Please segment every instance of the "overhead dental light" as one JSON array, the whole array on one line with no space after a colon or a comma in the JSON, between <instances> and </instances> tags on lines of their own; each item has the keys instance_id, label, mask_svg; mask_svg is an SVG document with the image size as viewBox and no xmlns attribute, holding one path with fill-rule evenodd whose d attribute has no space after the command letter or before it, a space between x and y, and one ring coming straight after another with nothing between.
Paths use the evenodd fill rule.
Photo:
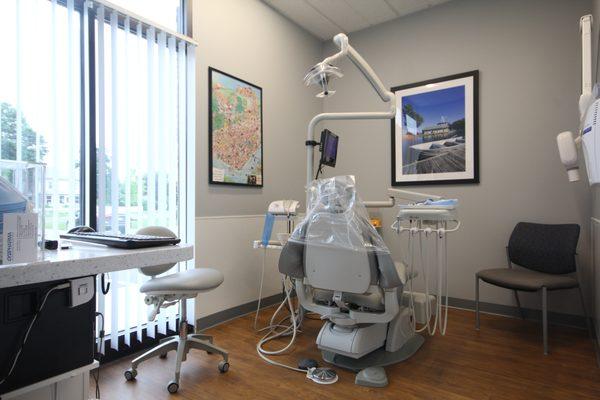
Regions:
<instances>
[{"instance_id":1,"label":"overhead dental light","mask_svg":"<svg viewBox=\"0 0 600 400\"><path fill-rule=\"evenodd\" d=\"M305 86L318 85L322 88L322 92L318 93L315 97L323 98L335 94L335 90L329 90L328 86L330 81L335 78L339 78L343 77L343 74L339 68L324 61L313 66L307 73L304 78Z\"/></svg>"},{"instance_id":2,"label":"overhead dental light","mask_svg":"<svg viewBox=\"0 0 600 400\"><path fill-rule=\"evenodd\" d=\"M334 92L327 87L333 78L341 78L344 74L334 65L346 57L354 64L378 95L382 101L388 105L387 111L378 111L322 113L313 117L308 126L306 142L307 156L307 186L314 178L314 147L319 144L314 140L316 127L321 121L342 120L392 119L396 115L396 99L394 94L387 89L371 67L365 60L348 42L348 37L341 32L333 38L334 44L339 48L338 52L324 59L309 70L304 79L305 85L318 84L323 90L316 96L321 98L331 96Z\"/></svg>"}]
</instances>

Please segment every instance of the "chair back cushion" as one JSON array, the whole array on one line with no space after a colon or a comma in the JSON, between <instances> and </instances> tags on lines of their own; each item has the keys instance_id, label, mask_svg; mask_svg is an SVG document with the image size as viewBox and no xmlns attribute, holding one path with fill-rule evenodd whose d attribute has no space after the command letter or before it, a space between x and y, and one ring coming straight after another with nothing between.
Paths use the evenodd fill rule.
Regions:
<instances>
[{"instance_id":1,"label":"chair back cushion","mask_svg":"<svg viewBox=\"0 0 600 400\"><path fill-rule=\"evenodd\" d=\"M339 247L324 246L319 244L308 244L306 250L305 271L308 284L315 288L354 293L366 293L371 282L371 274L377 271L377 265L373 263L374 259L368 255L366 249L358 250Z\"/></svg>"},{"instance_id":2,"label":"chair back cushion","mask_svg":"<svg viewBox=\"0 0 600 400\"><path fill-rule=\"evenodd\" d=\"M398 288L403 285L388 248L379 234L371 224L365 208L356 191L353 178L343 176L314 181L307 191L311 194L310 206L306 216L296 228L282 250L279 260L279 270L282 274L298 279L306 279L312 288L358 294L366 293L371 285L377 285L384 289Z\"/></svg>"},{"instance_id":3,"label":"chair back cushion","mask_svg":"<svg viewBox=\"0 0 600 400\"><path fill-rule=\"evenodd\" d=\"M577 269L575 257L580 228L578 224L558 224L554 225L520 222L515 227L509 240L508 251L510 261L522 267L540 272L552 274L564 274L573 272Z\"/></svg>"},{"instance_id":4,"label":"chair back cushion","mask_svg":"<svg viewBox=\"0 0 600 400\"><path fill-rule=\"evenodd\" d=\"M144 235L156 236L171 237L175 238L178 236L176 234L167 228L159 226L150 226L139 229L135 234ZM177 264L174 263L172 264L166 264L147 267L138 269L141 273L147 276L154 276L159 275L167 271Z\"/></svg>"}]
</instances>

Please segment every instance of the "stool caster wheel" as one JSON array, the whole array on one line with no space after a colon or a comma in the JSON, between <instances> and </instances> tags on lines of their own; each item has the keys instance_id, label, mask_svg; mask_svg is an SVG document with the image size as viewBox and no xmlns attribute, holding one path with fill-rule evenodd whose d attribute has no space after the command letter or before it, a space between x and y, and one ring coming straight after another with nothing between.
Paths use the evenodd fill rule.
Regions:
<instances>
[{"instance_id":1,"label":"stool caster wheel","mask_svg":"<svg viewBox=\"0 0 600 400\"><path fill-rule=\"evenodd\" d=\"M135 379L137 375L137 370L133 369L130 368L124 372L124 376L127 381L130 381L135 380Z\"/></svg>"},{"instance_id":2,"label":"stool caster wheel","mask_svg":"<svg viewBox=\"0 0 600 400\"><path fill-rule=\"evenodd\" d=\"M163 353L159 355L159 358L162 359L166 359L167 357L167 353Z\"/></svg>"},{"instance_id":3,"label":"stool caster wheel","mask_svg":"<svg viewBox=\"0 0 600 400\"><path fill-rule=\"evenodd\" d=\"M173 381L172 381L168 383L167 388L168 392L171 394L173 394L177 392L179 388L179 384L177 382Z\"/></svg>"},{"instance_id":4,"label":"stool caster wheel","mask_svg":"<svg viewBox=\"0 0 600 400\"><path fill-rule=\"evenodd\" d=\"M218 365L218 368L221 373L226 373L229 369L229 363L225 361L220 361Z\"/></svg>"}]
</instances>

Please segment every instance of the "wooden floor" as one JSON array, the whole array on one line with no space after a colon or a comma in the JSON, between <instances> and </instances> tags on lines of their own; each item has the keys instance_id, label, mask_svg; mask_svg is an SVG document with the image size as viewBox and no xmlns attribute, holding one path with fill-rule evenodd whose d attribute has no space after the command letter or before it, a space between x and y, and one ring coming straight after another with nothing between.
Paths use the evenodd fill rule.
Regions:
<instances>
[{"instance_id":1,"label":"wooden floor","mask_svg":"<svg viewBox=\"0 0 600 400\"><path fill-rule=\"evenodd\" d=\"M220 357L194 350L183 365L179 393L170 396L166 390L166 383L172 379L174 356L172 352L167 359L154 359L140 365L136 382L126 382L122 375L131 358L103 366L101 380L102 399L135 399L144 400L167 399L362 399L561 399L600 399L600 370L596 364L593 346L585 331L572 328L550 326L550 356L543 356L539 325L533 322L482 314L481 332L474 329L474 313L462 310L450 310L447 336L428 337L419 352L409 360L386 368L390 385L380 390L355 386L353 373L338 369L340 380L334 385L318 385L308 380L302 374L266 364L256 354L255 346L260 335L252 331L252 319L249 315L208 330L217 344L229 351L231 368L227 374L218 373L217 367ZM320 321L308 320L290 355L277 357L278 361L295 364L299 358L309 357L321 360L314 341L321 325ZM263 311L263 324L272 310Z\"/></svg>"}]
</instances>

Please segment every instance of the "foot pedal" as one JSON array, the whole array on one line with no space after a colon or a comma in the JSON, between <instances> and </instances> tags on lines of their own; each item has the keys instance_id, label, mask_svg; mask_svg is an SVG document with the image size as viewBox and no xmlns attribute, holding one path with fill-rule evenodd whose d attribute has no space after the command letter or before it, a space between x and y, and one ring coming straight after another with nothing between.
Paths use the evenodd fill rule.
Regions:
<instances>
[{"instance_id":1,"label":"foot pedal","mask_svg":"<svg viewBox=\"0 0 600 400\"><path fill-rule=\"evenodd\" d=\"M301 359L298 363L298 368L302 370L308 370L312 368L316 368L318 367L318 363L316 360L312 359Z\"/></svg>"}]
</instances>

